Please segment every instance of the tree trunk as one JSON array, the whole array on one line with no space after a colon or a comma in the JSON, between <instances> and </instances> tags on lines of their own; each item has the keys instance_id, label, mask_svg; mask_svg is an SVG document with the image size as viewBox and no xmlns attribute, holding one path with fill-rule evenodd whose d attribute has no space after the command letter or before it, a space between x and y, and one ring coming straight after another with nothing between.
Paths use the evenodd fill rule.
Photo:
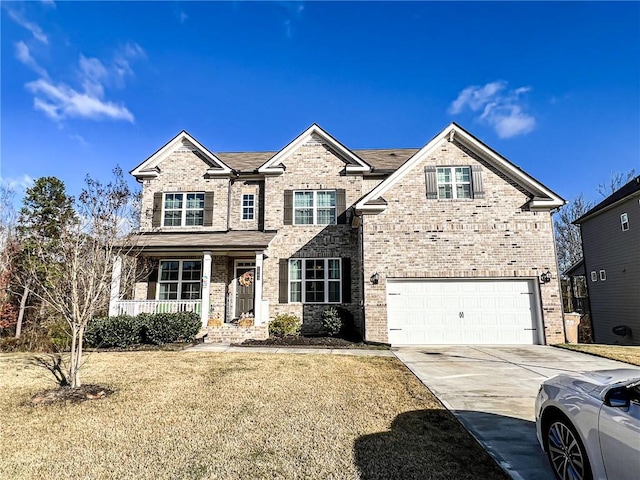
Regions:
<instances>
[{"instance_id":1,"label":"tree trunk","mask_svg":"<svg viewBox=\"0 0 640 480\"><path fill-rule=\"evenodd\" d=\"M70 354L70 363L68 375L68 381L70 384L71 388L75 388L80 385L76 385L77 379L76 375L77 369L77 354L78 334L78 330L76 325L71 325L72 329L72 342Z\"/></svg>"},{"instance_id":2,"label":"tree trunk","mask_svg":"<svg viewBox=\"0 0 640 480\"><path fill-rule=\"evenodd\" d=\"M29 293L29 286L25 286L21 299L19 312L17 320L15 338L20 338L25 309L27 300Z\"/></svg>"}]
</instances>

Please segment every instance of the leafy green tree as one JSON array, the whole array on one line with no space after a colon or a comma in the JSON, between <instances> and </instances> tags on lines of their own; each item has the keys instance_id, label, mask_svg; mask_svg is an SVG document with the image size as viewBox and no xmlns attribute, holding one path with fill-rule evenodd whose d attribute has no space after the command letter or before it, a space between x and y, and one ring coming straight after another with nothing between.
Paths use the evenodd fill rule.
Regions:
<instances>
[{"instance_id":1,"label":"leafy green tree","mask_svg":"<svg viewBox=\"0 0 640 480\"><path fill-rule=\"evenodd\" d=\"M56 177L42 177L37 179L31 187L26 190L22 207L19 213L16 230L18 240L21 248L15 258L16 265L14 277L22 287L22 291L16 327L16 338L20 336L24 317L26 309L30 307L35 310L38 306L41 313L46 304L41 302L42 292L34 289L45 284L47 262L56 262L62 233L68 226L77 224L78 219L74 207L74 199L66 193L66 189L64 183Z\"/></svg>"}]
</instances>

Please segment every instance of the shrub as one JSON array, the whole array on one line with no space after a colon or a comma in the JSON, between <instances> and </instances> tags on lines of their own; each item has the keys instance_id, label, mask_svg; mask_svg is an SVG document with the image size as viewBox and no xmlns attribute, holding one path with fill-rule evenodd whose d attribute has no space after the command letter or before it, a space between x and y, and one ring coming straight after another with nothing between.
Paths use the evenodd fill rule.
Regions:
<instances>
[{"instance_id":1,"label":"shrub","mask_svg":"<svg viewBox=\"0 0 640 480\"><path fill-rule=\"evenodd\" d=\"M343 327L343 320L341 315L337 308L333 307L329 307L323 311L322 316L322 324L323 328L327 335L332 337L338 335L342 331Z\"/></svg>"},{"instance_id":2,"label":"shrub","mask_svg":"<svg viewBox=\"0 0 640 480\"><path fill-rule=\"evenodd\" d=\"M278 314L269 324L269 334L273 336L295 336L299 335L301 328L301 322L299 318L292 314Z\"/></svg>"},{"instance_id":3,"label":"shrub","mask_svg":"<svg viewBox=\"0 0 640 480\"><path fill-rule=\"evenodd\" d=\"M86 326L84 337L88 345L95 347L112 347L123 348L142 343L142 326L138 317L133 317L126 315L102 318L93 318Z\"/></svg>"},{"instance_id":4,"label":"shrub","mask_svg":"<svg viewBox=\"0 0 640 480\"><path fill-rule=\"evenodd\" d=\"M202 327L200 317L197 313L191 312L180 312L178 313L150 314L142 314L138 317L143 327L143 336L145 343L150 343L158 345L180 341L191 342Z\"/></svg>"},{"instance_id":5,"label":"shrub","mask_svg":"<svg viewBox=\"0 0 640 480\"><path fill-rule=\"evenodd\" d=\"M66 351L70 350L71 344L71 334L69 325L64 319L57 318L45 324L47 330L47 334L56 351Z\"/></svg>"},{"instance_id":6,"label":"shrub","mask_svg":"<svg viewBox=\"0 0 640 480\"><path fill-rule=\"evenodd\" d=\"M0 338L0 352L8 352L21 351L49 353L55 352L57 348L53 343L47 329L42 326L36 325L32 325L22 331L22 334L18 340L12 336Z\"/></svg>"}]
</instances>

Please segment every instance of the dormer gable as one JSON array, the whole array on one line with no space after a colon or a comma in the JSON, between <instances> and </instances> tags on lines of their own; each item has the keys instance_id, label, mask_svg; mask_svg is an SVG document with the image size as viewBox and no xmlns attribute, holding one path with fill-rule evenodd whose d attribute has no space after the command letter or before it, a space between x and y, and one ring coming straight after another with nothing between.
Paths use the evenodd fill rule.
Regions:
<instances>
[{"instance_id":1,"label":"dormer gable","mask_svg":"<svg viewBox=\"0 0 640 480\"><path fill-rule=\"evenodd\" d=\"M372 171L371 166L342 144L315 123L298 136L266 162L258 169L258 173L277 175L284 173L286 166L283 162L289 155L300 147L310 142L324 144L334 152L341 160L345 162L345 173L358 173L360 174Z\"/></svg>"},{"instance_id":2,"label":"dormer gable","mask_svg":"<svg viewBox=\"0 0 640 480\"><path fill-rule=\"evenodd\" d=\"M361 214L379 214L387 208L383 196L388 191L420 163L433 154L442 143L456 141L477 155L530 194L529 208L536 210L549 210L563 206L566 202L558 195L549 189L455 123L451 123L403 164L391 175L365 196L356 205L356 213Z\"/></svg>"},{"instance_id":3,"label":"dormer gable","mask_svg":"<svg viewBox=\"0 0 640 480\"><path fill-rule=\"evenodd\" d=\"M161 163L175 152L186 151L191 151L202 160L205 166L202 173L213 176L224 176L233 174L233 170L194 138L187 132L183 130L167 143L130 172L138 181L145 179L157 177L161 170Z\"/></svg>"}]
</instances>

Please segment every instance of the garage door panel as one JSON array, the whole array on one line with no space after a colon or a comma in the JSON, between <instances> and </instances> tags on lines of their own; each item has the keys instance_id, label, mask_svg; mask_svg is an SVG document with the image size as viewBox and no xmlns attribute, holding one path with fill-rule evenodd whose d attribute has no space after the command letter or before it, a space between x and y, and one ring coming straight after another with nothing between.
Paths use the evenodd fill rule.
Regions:
<instances>
[{"instance_id":1,"label":"garage door panel","mask_svg":"<svg viewBox=\"0 0 640 480\"><path fill-rule=\"evenodd\" d=\"M468 280L454 281L412 280L408 281L388 280L388 313L389 343L394 344L526 344L537 343L535 308L533 304L533 282L526 280Z\"/></svg>"}]
</instances>

